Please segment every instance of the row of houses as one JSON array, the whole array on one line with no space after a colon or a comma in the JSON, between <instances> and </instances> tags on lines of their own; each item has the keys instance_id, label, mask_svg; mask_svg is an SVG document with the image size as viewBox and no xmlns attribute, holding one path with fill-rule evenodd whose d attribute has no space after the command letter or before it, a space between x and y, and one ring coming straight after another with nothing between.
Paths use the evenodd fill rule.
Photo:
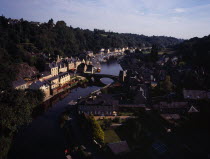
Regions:
<instances>
[{"instance_id":1,"label":"row of houses","mask_svg":"<svg viewBox=\"0 0 210 159\"><path fill-rule=\"evenodd\" d=\"M79 114L83 114L83 113L91 115L89 114L91 114L95 116L117 116L117 114L121 111L129 109L145 109L145 104L143 104L141 99L140 99L141 101L136 103L131 103L123 104L123 100L124 96L121 94L104 94L100 91L96 93L98 94L93 94L86 98L78 99L77 105L78 111ZM138 97L136 98L139 98L139 95L137 94ZM140 97L142 95L141 93Z\"/></svg>"},{"instance_id":2,"label":"row of houses","mask_svg":"<svg viewBox=\"0 0 210 159\"><path fill-rule=\"evenodd\" d=\"M190 113L199 112L199 106L194 105L190 104L193 102L193 103L200 100L209 100L210 98L210 92L202 90L188 90L184 89L183 92L183 97L184 99L178 102L167 102L163 101L153 105L153 109L158 110L160 113L165 114L177 114Z\"/></svg>"},{"instance_id":3,"label":"row of houses","mask_svg":"<svg viewBox=\"0 0 210 159\"><path fill-rule=\"evenodd\" d=\"M59 74L59 73L63 73L69 71L73 71L77 70L78 66L82 64L88 65L92 65L92 62L88 60L81 60L78 58L72 58L72 57L70 58L66 57L68 58L63 58L58 56L56 61L51 63L46 64L45 70L53 76L55 76ZM44 72L40 74L45 74L45 72Z\"/></svg>"},{"instance_id":4,"label":"row of houses","mask_svg":"<svg viewBox=\"0 0 210 159\"><path fill-rule=\"evenodd\" d=\"M101 48L99 52L97 53L101 54L105 54L116 53L123 53L127 50L128 50L132 53L136 51L136 50L143 51L147 50L151 50L152 47L136 48L138 47L124 47L122 48L113 48L107 49ZM86 54L87 55L90 57L93 57L94 55L93 51L87 51Z\"/></svg>"},{"instance_id":5,"label":"row of houses","mask_svg":"<svg viewBox=\"0 0 210 159\"><path fill-rule=\"evenodd\" d=\"M87 99L80 99L78 102L78 113L80 114L84 113L88 114L92 114L96 116L116 116L119 109L118 104L119 106L119 101L115 99L113 95L109 94L101 94L99 95L92 95Z\"/></svg>"},{"instance_id":6,"label":"row of houses","mask_svg":"<svg viewBox=\"0 0 210 159\"><path fill-rule=\"evenodd\" d=\"M203 99L210 99L210 92L209 91L201 90L188 90L184 89L183 92L184 99L198 100Z\"/></svg>"},{"instance_id":7,"label":"row of houses","mask_svg":"<svg viewBox=\"0 0 210 159\"><path fill-rule=\"evenodd\" d=\"M13 82L13 87L16 89L23 89L21 90L30 89L38 89L42 90L45 94L45 98L47 98L51 95L53 95L57 93L59 89L64 87L75 82L76 81L71 81L71 76L74 76L76 70L83 74L84 71L88 71L92 73L93 73L93 66L92 66L90 61L86 60L81 60L77 58L61 58L58 56L57 60L51 63L46 64L45 71L40 73L41 74L40 78L33 81L24 81L23 79L16 81Z\"/></svg>"},{"instance_id":8,"label":"row of houses","mask_svg":"<svg viewBox=\"0 0 210 159\"><path fill-rule=\"evenodd\" d=\"M38 80L32 81L24 81L23 79L16 81L13 82L13 87L16 89L22 89L20 90L31 89L38 90L38 89L42 90L45 94L45 98L47 98L51 95L54 95L56 92L58 88L62 87L67 84L71 81L71 77L70 73L66 72L62 73L61 73L55 76L50 76L50 78Z\"/></svg>"},{"instance_id":9,"label":"row of houses","mask_svg":"<svg viewBox=\"0 0 210 159\"><path fill-rule=\"evenodd\" d=\"M107 49L103 49L105 48L100 49L99 53L107 53L107 54L111 53L115 53L124 52L124 51L130 49L127 47L123 48L119 48Z\"/></svg>"}]
</instances>

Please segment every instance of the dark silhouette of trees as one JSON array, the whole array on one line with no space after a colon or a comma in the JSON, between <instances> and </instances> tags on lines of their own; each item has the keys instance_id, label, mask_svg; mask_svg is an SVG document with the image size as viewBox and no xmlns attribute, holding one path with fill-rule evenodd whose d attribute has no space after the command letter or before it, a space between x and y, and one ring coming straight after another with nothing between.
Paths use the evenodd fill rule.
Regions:
<instances>
[{"instance_id":1,"label":"dark silhouette of trees","mask_svg":"<svg viewBox=\"0 0 210 159\"><path fill-rule=\"evenodd\" d=\"M2 93L1 92L0 101L0 158L6 158L8 152L10 148L12 141L13 135L17 132L20 127L31 122L32 118L32 113L35 107L36 107L42 103L44 97L44 93L39 90L29 90L25 91L17 90L9 90L9 91Z\"/></svg>"},{"instance_id":2,"label":"dark silhouette of trees","mask_svg":"<svg viewBox=\"0 0 210 159\"><path fill-rule=\"evenodd\" d=\"M160 50L160 46L159 46L156 44L155 43L152 47L152 48L150 56L152 62L156 62L158 59L158 53Z\"/></svg>"}]
</instances>

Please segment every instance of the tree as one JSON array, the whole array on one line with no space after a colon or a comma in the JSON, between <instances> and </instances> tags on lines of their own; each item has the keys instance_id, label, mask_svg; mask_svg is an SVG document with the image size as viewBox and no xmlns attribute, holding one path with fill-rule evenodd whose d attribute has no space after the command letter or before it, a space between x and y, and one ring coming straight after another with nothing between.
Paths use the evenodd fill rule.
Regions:
<instances>
[{"instance_id":1,"label":"tree","mask_svg":"<svg viewBox=\"0 0 210 159\"><path fill-rule=\"evenodd\" d=\"M104 119L103 122L104 128L106 129L110 127L112 123L112 120L110 119Z\"/></svg>"},{"instance_id":2,"label":"tree","mask_svg":"<svg viewBox=\"0 0 210 159\"><path fill-rule=\"evenodd\" d=\"M48 28L51 29L53 28L54 24L54 22L52 18L48 21L47 25L48 23Z\"/></svg>"},{"instance_id":3,"label":"tree","mask_svg":"<svg viewBox=\"0 0 210 159\"><path fill-rule=\"evenodd\" d=\"M39 56L36 60L35 65L36 68L41 72L45 71L45 67L46 61L44 58L40 57Z\"/></svg>"},{"instance_id":4,"label":"tree","mask_svg":"<svg viewBox=\"0 0 210 159\"><path fill-rule=\"evenodd\" d=\"M92 138L101 143L104 143L104 133L99 123L95 120L93 116L90 116L89 119L90 128L92 136Z\"/></svg>"},{"instance_id":5,"label":"tree","mask_svg":"<svg viewBox=\"0 0 210 159\"><path fill-rule=\"evenodd\" d=\"M151 60L152 62L156 62L158 59L158 55L159 49L158 45L154 45L152 46L151 55L150 53Z\"/></svg>"},{"instance_id":6,"label":"tree","mask_svg":"<svg viewBox=\"0 0 210 159\"><path fill-rule=\"evenodd\" d=\"M26 91L18 90L11 90L13 89L2 92L0 98L0 149L0 158L4 158L7 154L9 150L11 143L11 139L20 127L31 122L32 118L32 113L35 107L37 107L43 100L43 94L44 93L39 90L34 90L36 91L30 90Z\"/></svg>"},{"instance_id":7,"label":"tree","mask_svg":"<svg viewBox=\"0 0 210 159\"><path fill-rule=\"evenodd\" d=\"M173 84L170 79L170 76L166 76L165 82L164 80L161 84L161 89L168 93L172 91L173 89Z\"/></svg>"}]
</instances>

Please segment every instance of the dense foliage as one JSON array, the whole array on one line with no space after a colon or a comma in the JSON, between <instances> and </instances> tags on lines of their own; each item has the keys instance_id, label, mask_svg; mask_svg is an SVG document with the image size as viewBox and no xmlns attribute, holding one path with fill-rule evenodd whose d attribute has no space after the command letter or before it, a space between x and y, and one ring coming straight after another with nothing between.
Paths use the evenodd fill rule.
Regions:
<instances>
[{"instance_id":1,"label":"dense foliage","mask_svg":"<svg viewBox=\"0 0 210 159\"><path fill-rule=\"evenodd\" d=\"M205 68L206 70L210 70L210 35L202 38L193 38L189 40L185 41L179 45L178 46L178 51L181 56L182 56L184 61L194 66L197 66Z\"/></svg>"},{"instance_id":2,"label":"dense foliage","mask_svg":"<svg viewBox=\"0 0 210 159\"><path fill-rule=\"evenodd\" d=\"M82 126L82 127L87 133L91 139L91 140L95 140L100 143L104 143L104 132L101 127L99 123L93 118L95 117L91 115L89 116L85 114L82 114L80 117L80 122Z\"/></svg>"},{"instance_id":3,"label":"dense foliage","mask_svg":"<svg viewBox=\"0 0 210 159\"><path fill-rule=\"evenodd\" d=\"M102 48L110 48L129 47L152 46L153 44L157 44L164 47L177 44L181 42L181 40L172 37L156 36L148 37L148 36L132 34L122 34L111 32L106 32L103 30L94 29L94 31L79 29L81 28L75 28L66 25L65 21L58 21L55 25L52 18L46 23L39 24L41 23L30 22L22 19L18 20L14 20L3 17L5 16L0 16L0 74L0 90L8 89L11 85L11 81L15 80L16 75L15 64L25 62L31 66L35 66L39 71L44 71L45 61L46 60L42 57L42 53L50 54L52 58L58 55L67 56L76 56L86 50L91 50L95 52L99 51Z\"/></svg>"},{"instance_id":4,"label":"dense foliage","mask_svg":"<svg viewBox=\"0 0 210 159\"><path fill-rule=\"evenodd\" d=\"M1 16L0 19L1 34L0 43L0 47L5 49L9 51L12 55L17 57L18 61L24 53L24 51L33 52L44 52L54 54L58 54L75 55L84 51L85 50L90 50L97 51L101 48L106 48L131 47L150 46L153 44L158 44L165 47L171 45L178 44L181 40L172 37L156 36L148 37L148 36L132 34L122 34L111 32L106 32L103 30L94 29L94 31L79 29L81 28L76 28L68 27L64 21L58 21L55 25L52 19L47 22L49 23L43 23L39 25L33 22L29 22L22 19L14 23L12 20ZM20 51L16 51L19 49L24 49Z\"/></svg>"},{"instance_id":5,"label":"dense foliage","mask_svg":"<svg viewBox=\"0 0 210 159\"><path fill-rule=\"evenodd\" d=\"M32 113L35 107L36 107L43 101L44 95L42 91L38 90L29 90L25 91L17 90L12 90L1 93L0 98L0 158L4 158L6 156L11 145L13 136L21 126L22 126L29 123L32 119Z\"/></svg>"}]
</instances>

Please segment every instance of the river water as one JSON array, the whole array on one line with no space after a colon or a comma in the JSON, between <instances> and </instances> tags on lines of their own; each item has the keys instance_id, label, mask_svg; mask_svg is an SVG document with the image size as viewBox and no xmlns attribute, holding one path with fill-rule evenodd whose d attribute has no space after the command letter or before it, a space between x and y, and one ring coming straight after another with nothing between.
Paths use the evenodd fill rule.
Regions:
<instances>
[{"instance_id":1,"label":"river water","mask_svg":"<svg viewBox=\"0 0 210 159\"><path fill-rule=\"evenodd\" d=\"M64 153L65 146L66 142L65 143L64 135L62 129L60 129L58 120L59 116L66 108L69 102L73 100L76 101L80 97L86 96L92 92L96 90L100 89L100 87L94 86L89 86L85 88L78 87L72 90L63 98L61 98L54 104L44 113L40 116L33 120L31 124L24 129L19 132L15 138L14 145L10 153L9 158L14 159L60 159L65 158ZM117 61L113 60L106 63L101 63L101 74L105 74L118 75L121 68ZM113 81L110 79L104 78L100 80L107 85Z\"/></svg>"}]
</instances>

